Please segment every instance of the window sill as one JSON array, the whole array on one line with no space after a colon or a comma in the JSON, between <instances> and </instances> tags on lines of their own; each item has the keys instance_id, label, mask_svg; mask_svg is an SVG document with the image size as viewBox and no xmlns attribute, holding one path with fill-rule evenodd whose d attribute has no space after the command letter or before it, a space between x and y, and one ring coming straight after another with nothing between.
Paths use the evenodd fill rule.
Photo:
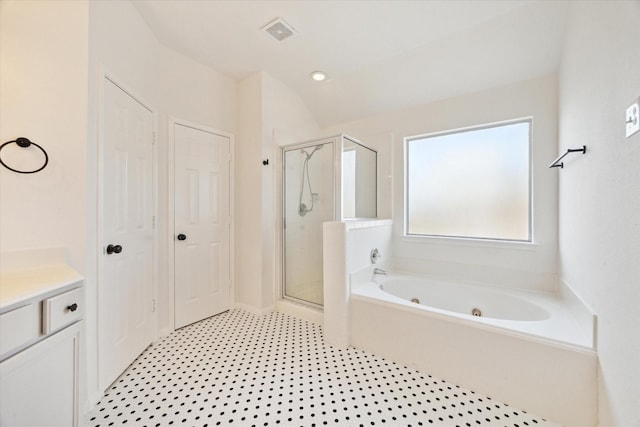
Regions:
<instances>
[{"instance_id":1,"label":"window sill","mask_svg":"<svg viewBox=\"0 0 640 427\"><path fill-rule=\"evenodd\" d=\"M538 243L523 241L510 241L502 240L480 239L457 237L421 236L414 235L404 235L401 239L403 242L436 245L487 248L515 250L533 251L537 250L540 245Z\"/></svg>"}]
</instances>

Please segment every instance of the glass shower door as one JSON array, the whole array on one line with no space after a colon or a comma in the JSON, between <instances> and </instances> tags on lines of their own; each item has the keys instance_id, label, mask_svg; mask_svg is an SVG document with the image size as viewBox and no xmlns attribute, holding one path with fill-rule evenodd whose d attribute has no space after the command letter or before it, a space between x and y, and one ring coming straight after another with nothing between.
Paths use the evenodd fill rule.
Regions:
<instances>
[{"instance_id":1,"label":"glass shower door","mask_svg":"<svg viewBox=\"0 0 640 427\"><path fill-rule=\"evenodd\" d=\"M322 246L323 222L334 220L335 211L334 170L334 140L290 147L284 150L284 259L284 297L315 306L323 306L323 250Z\"/></svg>"}]
</instances>

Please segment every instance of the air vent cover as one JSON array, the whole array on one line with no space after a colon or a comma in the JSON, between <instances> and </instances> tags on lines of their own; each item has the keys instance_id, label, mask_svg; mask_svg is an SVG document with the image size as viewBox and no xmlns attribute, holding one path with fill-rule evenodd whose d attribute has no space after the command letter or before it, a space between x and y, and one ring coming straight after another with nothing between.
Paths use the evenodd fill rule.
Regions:
<instances>
[{"instance_id":1,"label":"air vent cover","mask_svg":"<svg viewBox=\"0 0 640 427\"><path fill-rule=\"evenodd\" d=\"M260 29L274 38L279 41L283 41L288 38L295 35L295 29L291 26L281 18L277 18Z\"/></svg>"}]
</instances>

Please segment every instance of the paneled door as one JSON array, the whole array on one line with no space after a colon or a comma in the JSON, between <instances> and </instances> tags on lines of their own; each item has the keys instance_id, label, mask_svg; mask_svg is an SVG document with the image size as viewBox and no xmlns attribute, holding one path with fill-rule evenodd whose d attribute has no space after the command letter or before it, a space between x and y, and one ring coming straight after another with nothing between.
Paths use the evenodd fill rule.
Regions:
<instances>
[{"instance_id":1,"label":"paneled door","mask_svg":"<svg viewBox=\"0 0 640 427\"><path fill-rule=\"evenodd\" d=\"M100 275L98 292L99 304L99 386L104 391L152 341L154 332L153 309L153 210L152 205L153 113L146 107L110 80L105 77L101 125L101 171L100 175L101 197L100 219L101 223L101 250L99 263Z\"/></svg>"},{"instance_id":2,"label":"paneled door","mask_svg":"<svg viewBox=\"0 0 640 427\"><path fill-rule=\"evenodd\" d=\"M174 240L174 273L175 328L179 328L227 310L231 307L230 230L230 137L206 129L174 123L174 181L175 185Z\"/></svg>"}]
</instances>

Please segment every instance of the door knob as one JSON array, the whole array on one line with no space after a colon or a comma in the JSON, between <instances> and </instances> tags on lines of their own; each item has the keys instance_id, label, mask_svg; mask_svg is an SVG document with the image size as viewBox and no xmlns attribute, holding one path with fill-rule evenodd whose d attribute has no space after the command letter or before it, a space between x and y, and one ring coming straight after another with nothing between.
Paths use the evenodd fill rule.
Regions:
<instances>
[{"instance_id":1,"label":"door knob","mask_svg":"<svg viewBox=\"0 0 640 427\"><path fill-rule=\"evenodd\" d=\"M184 234L178 234L177 238L178 240L183 241L187 239L187 236Z\"/></svg>"},{"instance_id":2,"label":"door knob","mask_svg":"<svg viewBox=\"0 0 640 427\"><path fill-rule=\"evenodd\" d=\"M106 249L106 253L109 255L114 253L118 254L122 252L122 248L123 249L121 245L115 245L109 244Z\"/></svg>"}]
</instances>

